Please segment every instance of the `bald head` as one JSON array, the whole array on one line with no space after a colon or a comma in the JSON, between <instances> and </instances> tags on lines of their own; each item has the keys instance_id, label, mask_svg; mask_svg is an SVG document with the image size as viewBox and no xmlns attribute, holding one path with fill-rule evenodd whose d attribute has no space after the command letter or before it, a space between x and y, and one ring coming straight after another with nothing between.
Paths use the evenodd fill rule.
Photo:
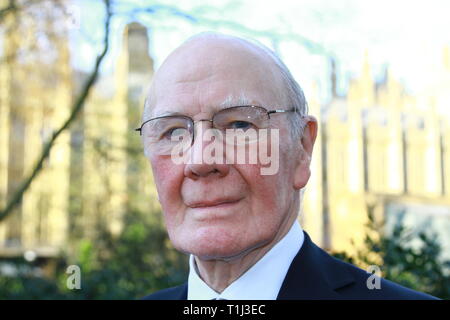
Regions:
<instances>
[{"instance_id":1,"label":"bald head","mask_svg":"<svg viewBox=\"0 0 450 320\"><path fill-rule=\"evenodd\" d=\"M167 76L173 76L175 74L181 77L188 75L198 74L198 76L219 73L224 76L232 71L237 71L248 74L253 72L262 74L266 77L270 77L271 81L276 83L280 80L280 74L273 59L263 49L248 41L240 38L220 34L210 33L202 33L189 39L176 49L169 55L155 75L155 82L167 80Z\"/></svg>"},{"instance_id":2,"label":"bald head","mask_svg":"<svg viewBox=\"0 0 450 320\"><path fill-rule=\"evenodd\" d=\"M301 116L307 113L305 99L302 91L282 61L269 49L262 45L237 37L214 33L203 33L190 38L169 55L155 74L147 99L143 116L143 121L170 111L171 107L180 106L197 106L197 111L215 106L239 104L256 104L265 106L269 109L294 107ZM290 118L294 132L301 131L301 124L298 115Z\"/></svg>"}]
</instances>

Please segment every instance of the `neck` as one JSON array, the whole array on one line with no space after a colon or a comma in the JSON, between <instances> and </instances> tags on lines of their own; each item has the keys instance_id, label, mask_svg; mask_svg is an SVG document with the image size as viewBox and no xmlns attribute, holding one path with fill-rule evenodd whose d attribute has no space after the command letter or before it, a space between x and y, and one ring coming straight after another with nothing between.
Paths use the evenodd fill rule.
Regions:
<instances>
[{"instance_id":1,"label":"neck","mask_svg":"<svg viewBox=\"0 0 450 320\"><path fill-rule=\"evenodd\" d=\"M240 255L235 258L227 260L203 260L195 256L195 261L197 266L199 275L207 285L217 292L220 293L255 264L276 244L286 235L297 218L297 214L293 214L283 221L275 237L270 241L250 250L246 253Z\"/></svg>"}]
</instances>

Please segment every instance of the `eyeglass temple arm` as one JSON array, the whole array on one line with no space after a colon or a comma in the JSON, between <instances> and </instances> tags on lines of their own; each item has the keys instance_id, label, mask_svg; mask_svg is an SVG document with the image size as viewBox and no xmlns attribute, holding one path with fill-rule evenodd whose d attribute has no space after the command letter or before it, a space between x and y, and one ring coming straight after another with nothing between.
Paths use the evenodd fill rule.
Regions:
<instances>
[{"instance_id":1,"label":"eyeglass temple arm","mask_svg":"<svg viewBox=\"0 0 450 320\"><path fill-rule=\"evenodd\" d=\"M269 116L270 114L279 113L291 112L295 112L297 110L294 108L290 109L287 109L289 110L283 109L279 109L268 111Z\"/></svg>"}]
</instances>

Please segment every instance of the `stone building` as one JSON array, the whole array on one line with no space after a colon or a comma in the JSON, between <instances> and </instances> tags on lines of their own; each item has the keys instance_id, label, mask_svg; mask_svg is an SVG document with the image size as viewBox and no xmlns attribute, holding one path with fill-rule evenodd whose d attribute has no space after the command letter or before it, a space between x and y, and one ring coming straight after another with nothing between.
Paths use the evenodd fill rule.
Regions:
<instances>
[{"instance_id":1,"label":"stone building","mask_svg":"<svg viewBox=\"0 0 450 320\"><path fill-rule=\"evenodd\" d=\"M367 211L372 209L376 218L386 220L388 229L393 225L400 214L405 214L405 223L410 226L432 229L438 233L446 254L450 256L450 177L450 115L448 107L450 103L450 56L448 47L443 52L442 68L434 87L414 96L409 95L387 70L384 78L375 83L367 55L359 78L352 80L347 95L340 98L335 92L330 104L320 108L316 100L310 98L311 113L318 116L321 127L312 165L312 179L307 188L303 216L303 224L317 242L329 249L350 251L361 243L366 230L362 227L367 221Z\"/></svg>"}]
</instances>

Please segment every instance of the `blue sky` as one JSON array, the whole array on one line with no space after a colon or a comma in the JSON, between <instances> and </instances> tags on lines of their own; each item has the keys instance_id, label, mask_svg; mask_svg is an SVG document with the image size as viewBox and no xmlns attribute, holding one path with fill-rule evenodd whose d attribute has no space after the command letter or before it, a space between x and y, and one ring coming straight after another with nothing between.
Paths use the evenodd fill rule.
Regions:
<instances>
[{"instance_id":1,"label":"blue sky","mask_svg":"<svg viewBox=\"0 0 450 320\"><path fill-rule=\"evenodd\" d=\"M235 1L178 0L152 1L123 0L117 2L116 11L127 12L134 8L143 8L154 5L176 8L195 17L196 21L164 8L153 14L121 14L113 20L112 49L103 67L103 72L112 72L124 25L131 20L136 20L146 25L149 29L151 51L157 68L169 52L190 36L199 32L209 30L256 38L277 51L306 91L313 82L319 83L322 99L327 99L329 70L327 55L331 53L337 58L341 89L344 93L349 78L359 75L364 54L368 51L374 77L380 77L387 64L393 75L403 83L413 93L422 90L437 81L443 47L450 44L450 1L444 0L413 1L395 0L362 1L352 0L301 0L293 1L283 0L264 2L255 0ZM73 6L78 9L79 28L72 30L72 63L77 69L89 70L94 63L95 55L101 48L102 27L104 8L102 2L97 0L73 0Z\"/></svg>"}]
</instances>

